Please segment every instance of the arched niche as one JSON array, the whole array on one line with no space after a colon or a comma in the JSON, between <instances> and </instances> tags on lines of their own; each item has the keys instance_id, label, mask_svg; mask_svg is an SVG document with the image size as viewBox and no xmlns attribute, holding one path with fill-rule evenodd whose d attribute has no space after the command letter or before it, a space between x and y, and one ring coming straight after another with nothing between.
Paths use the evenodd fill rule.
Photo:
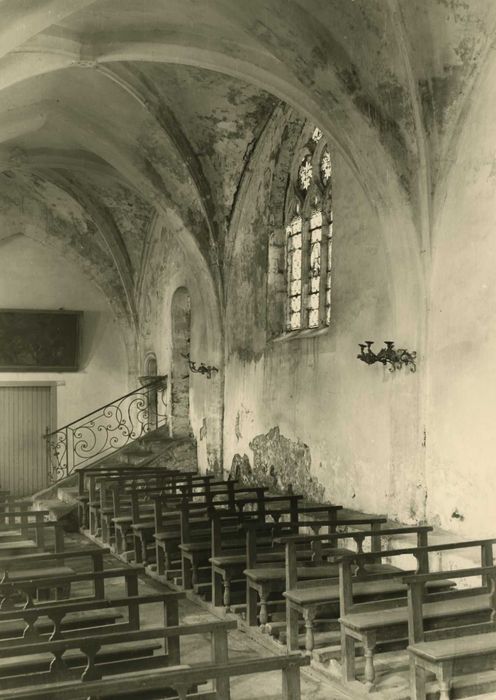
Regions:
<instances>
[{"instance_id":1,"label":"arched niche","mask_svg":"<svg viewBox=\"0 0 496 700\"><path fill-rule=\"evenodd\" d=\"M177 437L191 435L190 408L190 377L188 359L190 351L191 321L191 304L190 295L186 287L180 287L173 293L171 308L172 350L171 365L171 384L170 401L171 433Z\"/></svg>"},{"instance_id":2,"label":"arched niche","mask_svg":"<svg viewBox=\"0 0 496 700\"><path fill-rule=\"evenodd\" d=\"M157 363L157 359L155 353L148 353L145 358L144 365L144 378L152 382L154 376L155 378L158 374Z\"/></svg>"}]
</instances>

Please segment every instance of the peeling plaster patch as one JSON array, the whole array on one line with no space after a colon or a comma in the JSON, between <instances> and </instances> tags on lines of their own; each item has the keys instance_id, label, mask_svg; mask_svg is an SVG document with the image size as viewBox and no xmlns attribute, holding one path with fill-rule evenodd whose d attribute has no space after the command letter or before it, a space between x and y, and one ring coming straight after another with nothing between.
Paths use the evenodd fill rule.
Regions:
<instances>
[{"instance_id":1,"label":"peeling plaster patch","mask_svg":"<svg viewBox=\"0 0 496 700\"><path fill-rule=\"evenodd\" d=\"M203 418L202 425L199 432L200 441L201 441L206 438L207 434L207 420L204 416Z\"/></svg>"},{"instance_id":2,"label":"peeling plaster patch","mask_svg":"<svg viewBox=\"0 0 496 700\"><path fill-rule=\"evenodd\" d=\"M246 455L235 454L231 468L231 475L249 484L264 485L276 491L286 491L291 483L295 493L300 493L312 501L319 502L323 500L325 489L311 473L311 459L310 448L299 440L293 441L280 434L279 427L274 427L266 434L256 436L249 445L253 452L253 467Z\"/></svg>"},{"instance_id":3,"label":"peeling plaster patch","mask_svg":"<svg viewBox=\"0 0 496 700\"><path fill-rule=\"evenodd\" d=\"M222 469L218 451L215 447L207 445L207 458L208 470L218 476L222 478Z\"/></svg>"}]
</instances>

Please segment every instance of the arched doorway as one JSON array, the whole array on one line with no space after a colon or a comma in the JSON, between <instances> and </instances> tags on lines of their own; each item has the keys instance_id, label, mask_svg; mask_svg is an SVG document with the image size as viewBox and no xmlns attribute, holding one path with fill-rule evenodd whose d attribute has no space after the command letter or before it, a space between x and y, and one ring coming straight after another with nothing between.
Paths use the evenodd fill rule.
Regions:
<instances>
[{"instance_id":1,"label":"arched doorway","mask_svg":"<svg viewBox=\"0 0 496 700\"><path fill-rule=\"evenodd\" d=\"M186 436L191 434L190 416L189 377L190 377L188 360L190 349L191 317L191 307L189 291L184 287L180 287L175 292L172 299L171 312L172 334L171 390L170 398L171 404L171 432L173 436Z\"/></svg>"}]
</instances>

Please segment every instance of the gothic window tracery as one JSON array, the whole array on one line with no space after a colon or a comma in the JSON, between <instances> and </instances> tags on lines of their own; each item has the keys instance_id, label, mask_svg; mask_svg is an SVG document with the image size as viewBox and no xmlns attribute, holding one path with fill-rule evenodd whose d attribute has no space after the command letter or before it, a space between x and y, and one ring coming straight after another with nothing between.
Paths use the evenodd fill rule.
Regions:
<instances>
[{"instance_id":1,"label":"gothic window tracery","mask_svg":"<svg viewBox=\"0 0 496 700\"><path fill-rule=\"evenodd\" d=\"M296 331L306 329L316 329L330 325L331 315L332 212L332 163L329 149L321 131L316 127L302 150L297 154L289 183L286 207L286 256L287 312L286 331Z\"/></svg>"}]
</instances>

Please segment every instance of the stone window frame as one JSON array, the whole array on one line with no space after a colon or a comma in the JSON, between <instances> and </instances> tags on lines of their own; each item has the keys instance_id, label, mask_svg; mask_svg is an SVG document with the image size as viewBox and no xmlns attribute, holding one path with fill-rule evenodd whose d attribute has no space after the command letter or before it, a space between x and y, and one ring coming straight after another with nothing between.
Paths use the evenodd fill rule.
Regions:
<instances>
[{"instance_id":1,"label":"stone window frame","mask_svg":"<svg viewBox=\"0 0 496 700\"><path fill-rule=\"evenodd\" d=\"M284 243L284 286L285 298L284 327L280 338L312 336L326 332L330 326L332 313L332 275L327 255L332 255L333 219L332 202L332 186L333 178L332 173L325 182L321 174L321 163L324 152L328 152L332 161L332 155L327 140L317 128L307 125L294 152L289 174L285 200L283 233ZM288 237L291 224L298 215L302 220L302 251L301 272L302 280L301 291L300 328L290 328L290 294L288 274ZM308 304L309 298L311 227L312 214L316 209L322 212L319 299L319 325L310 326L308 322ZM299 182L300 168L305 161L312 164L312 175L310 185L306 191L301 188ZM317 131L319 135L317 140L313 139Z\"/></svg>"}]
</instances>

